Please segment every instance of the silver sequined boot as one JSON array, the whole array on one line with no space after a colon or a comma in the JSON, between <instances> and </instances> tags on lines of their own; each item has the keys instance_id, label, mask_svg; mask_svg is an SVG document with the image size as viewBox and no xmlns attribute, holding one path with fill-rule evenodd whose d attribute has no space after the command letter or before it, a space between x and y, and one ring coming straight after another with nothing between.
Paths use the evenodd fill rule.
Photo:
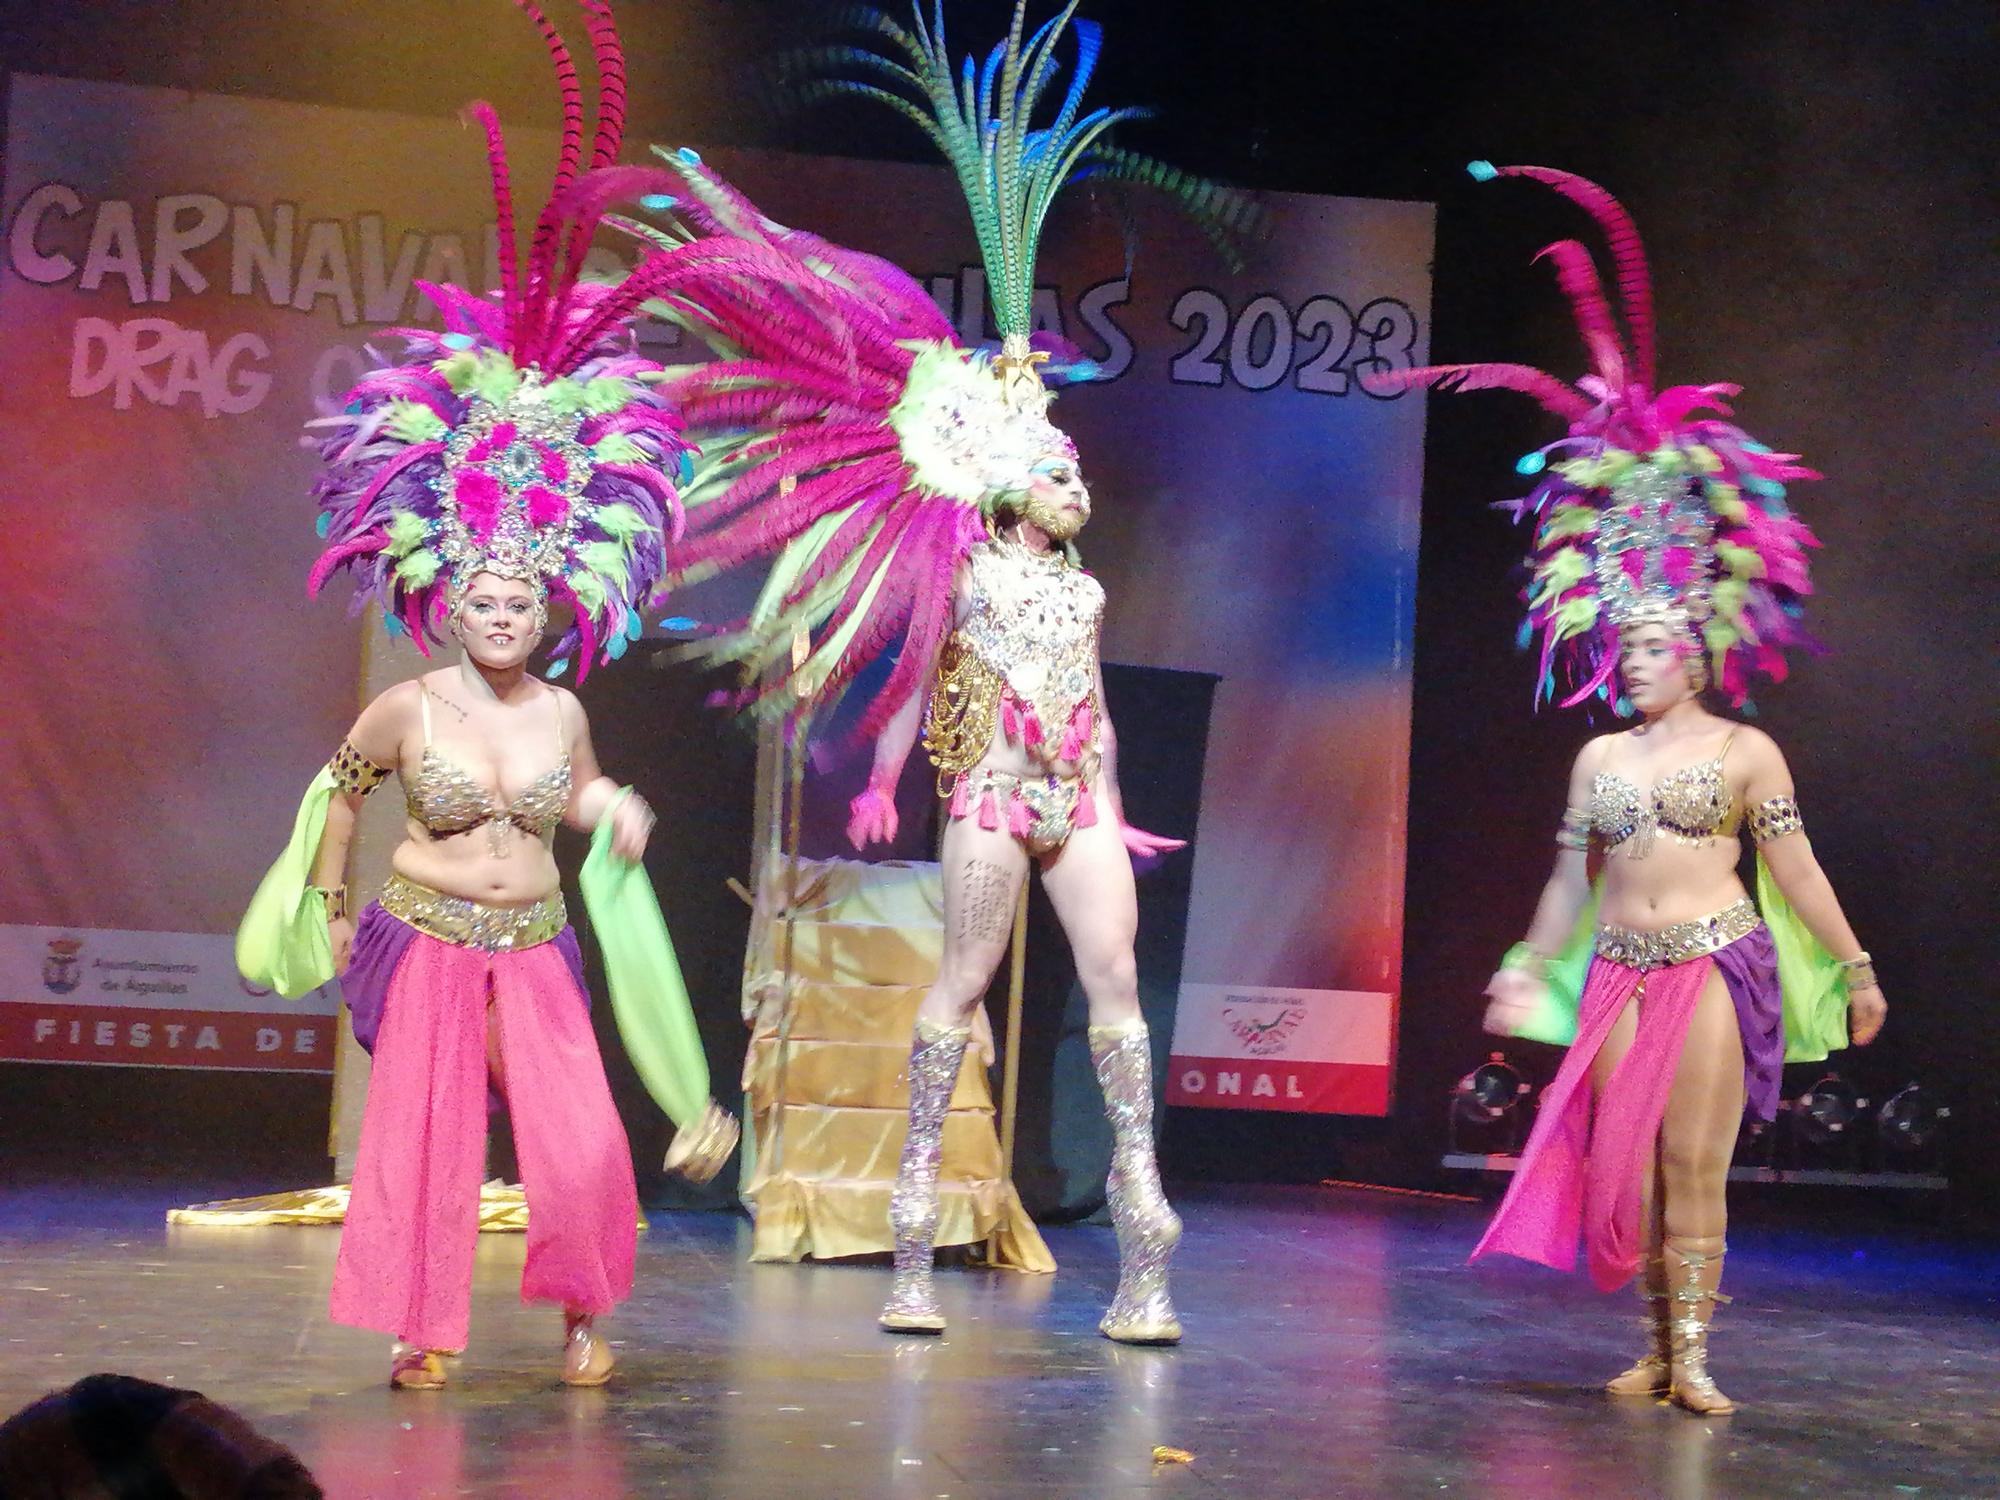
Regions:
<instances>
[{"instance_id":1,"label":"silver sequined boot","mask_svg":"<svg viewBox=\"0 0 2000 1500\"><path fill-rule=\"evenodd\" d=\"M970 1028L941 1026L919 1019L909 1061L909 1114L907 1134L891 1199L890 1219L894 1232L894 1286L878 1320L883 1328L899 1332L941 1332L945 1326L933 1285L933 1247L938 1221L938 1183L943 1127L970 1035Z\"/></svg>"},{"instance_id":2,"label":"silver sequined boot","mask_svg":"<svg viewBox=\"0 0 2000 1500\"><path fill-rule=\"evenodd\" d=\"M1155 1157L1149 1031L1143 1020L1089 1028L1089 1046L1114 1136L1112 1162L1106 1186L1120 1248L1121 1270L1116 1296L1099 1325L1104 1336L1123 1343L1160 1344L1178 1342L1183 1334L1169 1297L1167 1264L1181 1233L1181 1222L1164 1197Z\"/></svg>"}]
</instances>

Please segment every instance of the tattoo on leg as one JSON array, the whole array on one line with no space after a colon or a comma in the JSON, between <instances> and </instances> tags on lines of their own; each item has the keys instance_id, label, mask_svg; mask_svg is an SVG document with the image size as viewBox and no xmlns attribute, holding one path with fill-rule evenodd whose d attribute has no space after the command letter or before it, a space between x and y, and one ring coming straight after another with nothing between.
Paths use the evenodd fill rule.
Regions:
<instances>
[{"instance_id":1,"label":"tattoo on leg","mask_svg":"<svg viewBox=\"0 0 2000 1500\"><path fill-rule=\"evenodd\" d=\"M1012 884L1004 867L988 861L974 860L965 866L958 936L962 939L985 942L997 941L1005 935L1012 917Z\"/></svg>"}]
</instances>

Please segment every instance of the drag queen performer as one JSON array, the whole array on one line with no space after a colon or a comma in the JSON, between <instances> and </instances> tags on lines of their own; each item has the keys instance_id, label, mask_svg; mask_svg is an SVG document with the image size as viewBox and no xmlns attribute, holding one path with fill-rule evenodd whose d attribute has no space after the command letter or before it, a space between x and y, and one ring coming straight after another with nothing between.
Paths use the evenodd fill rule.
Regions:
<instances>
[{"instance_id":1,"label":"drag queen performer","mask_svg":"<svg viewBox=\"0 0 2000 1500\"><path fill-rule=\"evenodd\" d=\"M772 224L687 152L669 156L692 200L677 211L696 232L736 237L741 273L689 294L685 321L725 356L672 388L705 455L688 495L689 538L674 554L674 571L693 580L766 552L780 553L752 616L705 641L695 654L743 666L746 704L780 716L823 706L901 635L900 657L861 722L877 745L868 789L853 801L849 834L857 848L895 835L893 789L922 726L949 816L942 849L945 953L918 1018L909 1065L909 1125L892 1200L895 1282L879 1321L893 1332L938 1332L945 1326L932 1281L942 1126L979 1003L1004 953L1020 885L1035 862L1071 944L1090 1008L1089 1044L1115 1138L1108 1193L1120 1246L1122 1275L1100 1331L1119 1342L1172 1343L1182 1335L1168 1292L1167 1264L1181 1228L1161 1189L1154 1151L1149 1035L1137 1002L1132 857L1181 847L1125 824L1097 653L1104 590L1080 568L1073 540L1091 512L1074 445L1046 416L1049 401L1029 339L1036 244L1050 199L1082 172L1133 177L1175 189L1184 202L1218 217L1241 209L1235 198L1109 147L1104 130L1125 113L1077 108L1099 45L1097 27L1077 22L1079 66L1051 129L1029 129L1069 12L1025 41L1019 6L1009 39L987 59L979 108L958 94L938 15L910 30L875 12L869 26L898 51L870 72L909 90L895 101L943 146L971 202L1003 348L997 359L962 347L922 286L884 262ZM883 97L874 82L818 84Z\"/></svg>"},{"instance_id":2,"label":"drag queen performer","mask_svg":"<svg viewBox=\"0 0 2000 1500\"><path fill-rule=\"evenodd\" d=\"M1473 164L1474 177L1518 176L1545 183L1591 212L1611 244L1629 345L1622 339L1587 250L1569 239L1548 247L1595 365L1575 386L1521 365L1444 366L1410 372L1408 383L1524 391L1569 423L1568 435L1520 461L1520 472L1543 476L1516 512L1534 527L1525 639L1540 638L1540 697L1613 700L1640 723L1586 743L1572 769L1555 865L1527 934L1489 984L1488 1030L1571 1044L1544 1098L1518 1173L1474 1257L1500 1252L1571 1270L1580 1233L1593 1282L1611 1291L1638 1274L1649 1309L1650 1350L1606 1388L1615 1395L1664 1395L1702 1415L1735 1410L1707 1371L1707 1330L1723 1267L1726 1174L1742 1121L1775 1117L1782 1064L1873 1041L1885 1019L1886 1001L1804 833L1791 775L1777 746L1764 732L1709 712L1701 696L1711 686L1740 708L1753 672L1783 679L1785 649L1809 643L1797 620L1809 585L1804 547L1818 543L1784 503L1785 482L1819 476L1725 422L1733 384L1654 390L1650 283L1637 232L1620 205L1595 184L1551 169ZM1747 828L1757 848L1757 902L1738 878L1739 830Z\"/></svg>"},{"instance_id":3,"label":"drag queen performer","mask_svg":"<svg viewBox=\"0 0 2000 1500\"><path fill-rule=\"evenodd\" d=\"M651 382L659 367L636 356L630 318L639 296L578 283L577 274L602 205L616 190L623 82L616 34L602 4L585 4L600 69L600 119L587 170L575 76L559 37L532 5L565 81L567 128L555 193L538 221L525 266L517 265L503 141L490 109L473 106L490 145L505 282L497 297L426 285L443 328L399 330L404 358L362 378L341 415L312 424L324 469L316 489L326 550L308 580L311 593L346 568L392 628L425 649L445 629L463 648L459 662L388 690L368 706L305 798L291 848L266 878L238 937L244 973L292 995L345 970L344 996L374 1064L330 1305L334 1320L397 1335L390 1383L409 1390L443 1385L442 1353L465 1347L490 1087L507 1107L530 1206L522 1299L561 1306L566 1326L562 1379L579 1386L608 1380L613 1358L593 1323L631 1291L638 1214L630 1153L598 1053L550 840L558 822L596 833L582 881L629 1051L680 1132L668 1165L712 1175L733 1143L733 1122L708 1099L706 1066L657 906L637 864L654 822L643 801L601 774L577 697L528 675L528 660L548 629L552 597L574 615L554 649L559 664L616 658L639 632L638 602L661 575L665 534L680 518L670 471L685 451L675 418ZM344 871L358 807L392 770L400 774L409 821L386 887L355 923L348 915ZM645 287L671 283L671 252L657 251L634 276Z\"/></svg>"}]
</instances>

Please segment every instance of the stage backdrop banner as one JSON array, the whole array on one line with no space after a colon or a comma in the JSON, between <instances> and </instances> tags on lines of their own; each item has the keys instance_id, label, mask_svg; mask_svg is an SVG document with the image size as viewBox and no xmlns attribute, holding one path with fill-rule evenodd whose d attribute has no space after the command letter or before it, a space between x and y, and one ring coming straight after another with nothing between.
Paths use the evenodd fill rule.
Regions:
<instances>
[{"instance_id":1,"label":"stage backdrop banner","mask_svg":"<svg viewBox=\"0 0 2000 1500\"><path fill-rule=\"evenodd\" d=\"M300 424L338 398L381 328L424 318L417 280L496 280L482 140L456 121L22 76L11 80L4 188L0 490L8 647L1 655L0 920L89 941L93 931L227 935L287 830L298 795L356 711L359 625L336 598L305 602L302 582L316 550ZM1383 388L1383 374L1426 357L1433 211L1425 204L1271 195L1267 229L1232 272L1202 234L1159 203L1109 190L1082 193L1052 216L1036 316L1100 362L1104 379L1064 391L1054 415L1078 442L1097 510L1081 545L1110 596L1103 641L1108 659L1219 675L1200 828L1156 830L1195 838L1187 978L1191 986L1355 991L1394 999L1400 968L1411 639L1423 403ZM775 217L891 258L922 278L968 339L992 336L964 206L941 168L717 150L711 156ZM536 204L554 159L550 133L513 128L517 195ZM599 746L610 769L666 748L609 742ZM713 619L719 610L697 590L660 613ZM1389 1067L1391 1038L1370 1020L1371 1064ZM648 350L669 361L693 356L655 329ZM608 234L595 255L601 269L626 254Z\"/></svg>"},{"instance_id":2,"label":"stage backdrop banner","mask_svg":"<svg viewBox=\"0 0 2000 1500\"><path fill-rule=\"evenodd\" d=\"M332 1071L337 993L327 985L292 1003L240 980L228 937L205 934L0 926L0 1061L322 1072Z\"/></svg>"},{"instance_id":3,"label":"stage backdrop banner","mask_svg":"<svg viewBox=\"0 0 2000 1500\"><path fill-rule=\"evenodd\" d=\"M1381 1115L1389 1109L1394 998L1391 994L1186 984L1182 987L1166 1093L1169 1104L1197 1107Z\"/></svg>"}]
</instances>

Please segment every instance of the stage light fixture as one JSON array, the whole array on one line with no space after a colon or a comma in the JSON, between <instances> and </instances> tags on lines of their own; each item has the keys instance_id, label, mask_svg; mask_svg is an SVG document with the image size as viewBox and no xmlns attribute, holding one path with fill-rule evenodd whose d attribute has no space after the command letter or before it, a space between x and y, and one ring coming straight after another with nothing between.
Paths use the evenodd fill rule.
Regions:
<instances>
[{"instance_id":1,"label":"stage light fixture","mask_svg":"<svg viewBox=\"0 0 2000 1500\"><path fill-rule=\"evenodd\" d=\"M1453 1103L1454 1114L1469 1123L1490 1124L1497 1121L1514 1109L1530 1091L1530 1087L1521 1076L1505 1059L1504 1054L1496 1051L1490 1054L1488 1060L1461 1079L1454 1092Z\"/></svg>"},{"instance_id":2,"label":"stage light fixture","mask_svg":"<svg viewBox=\"0 0 2000 1500\"><path fill-rule=\"evenodd\" d=\"M1901 1157L1916 1155L1934 1146L1941 1137L1951 1114L1950 1108L1930 1091L1912 1082L1884 1103L1876 1115L1876 1133L1886 1153Z\"/></svg>"},{"instance_id":3,"label":"stage light fixture","mask_svg":"<svg viewBox=\"0 0 2000 1500\"><path fill-rule=\"evenodd\" d=\"M1448 1113L1448 1139L1450 1153L1511 1156L1518 1151L1526 1112L1518 1107L1532 1090L1520 1073L1507 1062L1503 1053L1490 1052L1488 1060L1460 1079L1454 1088Z\"/></svg>"},{"instance_id":4,"label":"stage light fixture","mask_svg":"<svg viewBox=\"0 0 2000 1500\"><path fill-rule=\"evenodd\" d=\"M1797 1137L1808 1145L1824 1148L1851 1140L1853 1128L1869 1102L1854 1085L1838 1074L1827 1074L1814 1084L1791 1105Z\"/></svg>"}]
</instances>

